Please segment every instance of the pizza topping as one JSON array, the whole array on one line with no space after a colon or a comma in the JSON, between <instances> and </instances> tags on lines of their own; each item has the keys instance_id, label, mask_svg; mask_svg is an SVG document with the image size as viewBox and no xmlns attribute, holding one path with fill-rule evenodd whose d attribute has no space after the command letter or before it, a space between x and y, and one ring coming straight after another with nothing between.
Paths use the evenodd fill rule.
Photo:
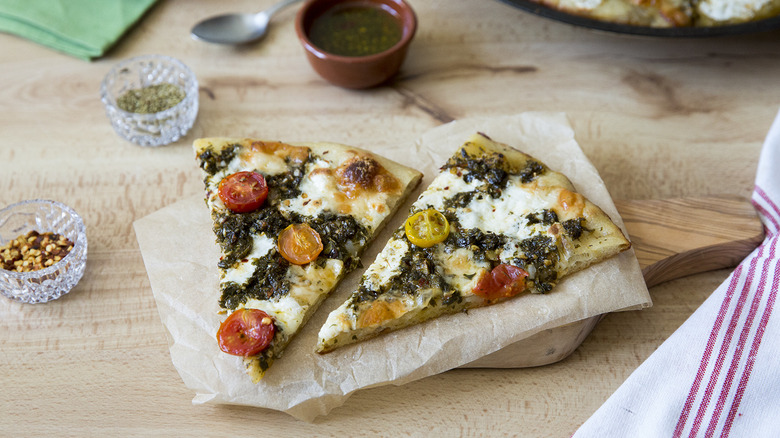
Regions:
<instances>
[{"instance_id":1,"label":"pizza topping","mask_svg":"<svg viewBox=\"0 0 780 438\"><path fill-rule=\"evenodd\" d=\"M286 260L293 264L302 265L316 260L323 248L323 244L319 233L304 222L299 224L293 224L284 229L279 235L278 240L278 251Z\"/></svg>"},{"instance_id":2,"label":"pizza topping","mask_svg":"<svg viewBox=\"0 0 780 438\"><path fill-rule=\"evenodd\" d=\"M275 251L270 255L256 259L252 262L253 268L253 273L247 282L240 284L230 280L221 284L222 294L219 301L221 308L234 309L252 298L262 300L288 295L291 286L287 276L290 263Z\"/></svg>"},{"instance_id":3,"label":"pizza topping","mask_svg":"<svg viewBox=\"0 0 780 438\"><path fill-rule=\"evenodd\" d=\"M567 234L573 239L576 240L580 238L583 232L583 227L582 225L585 220L583 217L579 217L579 218L567 220L562 223L562 225Z\"/></svg>"},{"instance_id":4,"label":"pizza topping","mask_svg":"<svg viewBox=\"0 0 780 438\"><path fill-rule=\"evenodd\" d=\"M527 215L525 217L527 221L528 225L532 225L540 223L549 226L559 221L557 215L554 211L548 209L544 209Z\"/></svg>"},{"instance_id":5,"label":"pizza topping","mask_svg":"<svg viewBox=\"0 0 780 438\"><path fill-rule=\"evenodd\" d=\"M292 166L289 171L268 176L267 181L268 185L271 189L269 196L269 203L276 204L282 201L298 197L301 193L300 186L305 174L304 165L299 166Z\"/></svg>"},{"instance_id":6,"label":"pizza topping","mask_svg":"<svg viewBox=\"0 0 780 438\"><path fill-rule=\"evenodd\" d=\"M478 281L472 292L477 295L487 300L491 301L514 296L526 290L527 288L526 279L529 274L521 268L506 264L500 264L490 271L483 274Z\"/></svg>"},{"instance_id":7,"label":"pizza topping","mask_svg":"<svg viewBox=\"0 0 780 438\"><path fill-rule=\"evenodd\" d=\"M275 208L263 208L247 214L225 214L219 217L215 226L215 232L224 256L217 265L223 269L230 269L232 273L245 268L238 263L251 263L244 275L232 275L225 278L222 284L222 296L219 303L223 308L234 309L251 298L262 300L285 295L290 291L290 282L287 275L290 262L277 251L269 253L265 249L267 236L275 236L271 248L278 249L278 238L282 231L293 223L307 223L320 237L323 247L321 254L328 258L342 261L345 267L352 269L360 264L360 250L368 240L369 231L350 216L324 212L315 218L291 213L289 218Z\"/></svg>"},{"instance_id":8,"label":"pizza topping","mask_svg":"<svg viewBox=\"0 0 780 438\"><path fill-rule=\"evenodd\" d=\"M528 183L534 180L538 176L545 172L545 167L541 163L531 160L529 160L524 167L519 173L522 183Z\"/></svg>"},{"instance_id":9,"label":"pizza topping","mask_svg":"<svg viewBox=\"0 0 780 438\"><path fill-rule=\"evenodd\" d=\"M268 347L273 339L276 330L271 317L263 310L242 308L233 312L226 320L222 322L217 333L217 338L220 349L226 353L239 356L251 356L259 354Z\"/></svg>"},{"instance_id":10,"label":"pizza topping","mask_svg":"<svg viewBox=\"0 0 780 438\"><path fill-rule=\"evenodd\" d=\"M491 232L484 232L478 228L464 229L457 222L453 222L451 228L453 238L447 241L448 246L450 243L456 247L472 250L474 259L478 261L484 261L495 262L498 258L498 252L508 243L508 238L504 235Z\"/></svg>"},{"instance_id":11,"label":"pizza topping","mask_svg":"<svg viewBox=\"0 0 780 438\"><path fill-rule=\"evenodd\" d=\"M483 198L478 193L475 189L474 191L460 192L456 193L451 197L444 199L443 204L445 210L449 212L454 212L459 209L463 209L467 207L472 201L475 197L479 200Z\"/></svg>"},{"instance_id":12,"label":"pizza topping","mask_svg":"<svg viewBox=\"0 0 780 438\"><path fill-rule=\"evenodd\" d=\"M581 194L565 189L561 189L558 198L558 203L563 211L563 215L569 217L581 217L582 215L585 204L585 199Z\"/></svg>"},{"instance_id":13,"label":"pizza topping","mask_svg":"<svg viewBox=\"0 0 780 438\"><path fill-rule=\"evenodd\" d=\"M305 163L310 158L311 149L303 146L295 146L280 142L262 141L254 141L251 145L251 150L258 151L266 154L273 155L283 159L289 165L299 166Z\"/></svg>"},{"instance_id":14,"label":"pizza topping","mask_svg":"<svg viewBox=\"0 0 780 438\"><path fill-rule=\"evenodd\" d=\"M491 190L487 190L492 196L497 197L502 189L506 187L507 180L510 170L503 154L497 153L491 153L485 154L484 151L477 147L476 155L468 152L476 146L469 143L445 163L442 169L459 169L469 171L461 175L467 184L476 179L486 182Z\"/></svg>"},{"instance_id":15,"label":"pizza topping","mask_svg":"<svg viewBox=\"0 0 780 438\"><path fill-rule=\"evenodd\" d=\"M382 300L378 300L371 303L371 306L362 311L357 321L357 326L358 328L374 326L380 324L385 321L396 319L406 311L406 309L402 302L398 300L386 301Z\"/></svg>"},{"instance_id":16,"label":"pizza topping","mask_svg":"<svg viewBox=\"0 0 780 438\"><path fill-rule=\"evenodd\" d=\"M366 156L355 156L342 164L336 169L337 185L350 197L355 197L359 192L359 190L365 190L379 192L388 192L397 190L399 187L399 181L392 175L379 163L373 158Z\"/></svg>"},{"instance_id":17,"label":"pizza topping","mask_svg":"<svg viewBox=\"0 0 780 438\"><path fill-rule=\"evenodd\" d=\"M340 177L342 182L347 184L356 185L366 188L370 188L374 176L378 170L378 163L370 157L354 157L343 164L338 168L337 172Z\"/></svg>"},{"instance_id":18,"label":"pizza topping","mask_svg":"<svg viewBox=\"0 0 780 438\"><path fill-rule=\"evenodd\" d=\"M237 143L224 148L218 153L214 152L213 148L209 147L199 154L200 166L205 172L212 176L221 170L225 169L235 156L240 147Z\"/></svg>"},{"instance_id":19,"label":"pizza topping","mask_svg":"<svg viewBox=\"0 0 780 438\"><path fill-rule=\"evenodd\" d=\"M236 213L245 213L253 211L262 206L268 195L268 188L265 178L256 172L242 171L230 175L226 177L219 183L218 190L218 195L228 209Z\"/></svg>"},{"instance_id":20,"label":"pizza topping","mask_svg":"<svg viewBox=\"0 0 780 438\"><path fill-rule=\"evenodd\" d=\"M538 234L520 242L520 247L522 251L521 257L516 264L520 265L524 265L530 274L530 279L533 280L533 285L536 292L543 293L549 292L553 287L558 275L556 268L559 259L558 248L552 237Z\"/></svg>"},{"instance_id":21,"label":"pizza topping","mask_svg":"<svg viewBox=\"0 0 780 438\"><path fill-rule=\"evenodd\" d=\"M439 211L432 209L428 209L416 213L409 217L405 223L405 233L410 242L417 246L425 248L430 247L445 240L449 234L450 228L447 218Z\"/></svg>"},{"instance_id":22,"label":"pizza topping","mask_svg":"<svg viewBox=\"0 0 780 438\"><path fill-rule=\"evenodd\" d=\"M341 260L349 270L355 268L360 264L360 253L359 248L363 248L369 239L369 231L359 223L352 215L340 215L330 212L324 212L316 218L308 222L320 236L323 246L322 255L328 258Z\"/></svg>"},{"instance_id":23,"label":"pizza topping","mask_svg":"<svg viewBox=\"0 0 780 438\"><path fill-rule=\"evenodd\" d=\"M433 248L424 248L410 245L405 253L398 262L398 268L395 274L384 282L377 284L362 280L357 292L350 299L350 305L355 309L361 302L371 302L381 295L391 291L400 295L413 296L423 290L435 289L441 291L444 300L449 300L448 303L461 300L459 294L444 278L438 266Z\"/></svg>"},{"instance_id":24,"label":"pizza topping","mask_svg":"<svg viewBox=\"0 0 780 438\"><path fill-rule=\"evenodd\" d=\"M480 187L480 191L484 192L494 198L498 198L507 186L509 178L514 175L518 175L522 183L529 183L545 172L547 168L542 164L533 160L528 160L522 168L518 169L509 162L503 154L496 152L488 153L476 144L470 142L463 146L442 168L456 171L467 184L476 179L485 182L484 186Z\"/></svg>"}]
</instances>

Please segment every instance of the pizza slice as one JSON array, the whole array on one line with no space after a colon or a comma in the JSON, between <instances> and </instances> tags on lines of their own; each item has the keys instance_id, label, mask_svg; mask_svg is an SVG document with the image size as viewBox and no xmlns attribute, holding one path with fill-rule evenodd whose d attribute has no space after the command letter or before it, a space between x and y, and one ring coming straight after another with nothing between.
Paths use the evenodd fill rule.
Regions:
<instances>
[{"instance_id":1,"label":"pizza slice","mask_svg":"<svg viewBox=\"0 0 780 438\"><path fill-rule=\"evenodd\" d=\"M221 312L227 315L216 333L221 351L243 357L246 370L254 382L258 382L327 295L333 290L344 275L359 265L361 253L420 180L421 174L417 171L358 148L328 143L284 143L249 139L205 138L196 140L193 145L200 167L204 170L205 198L213 220L213 227L221 252L219 263L221 296L219 300Z\"/></svg>"},{"instance_id":2,"label":"pizza slice","mask_svg":"<svg viewBox=\"0 0 780 438\"><path fill-rule=\"evenodd\" d=\"M629 248L630 244L621 231L603 211L577 192L565 176L551 170L539 161L508 146L495 142L480 133L468 140L446 163L439 174L413 205L406 223L397 231L364 274L357 290L339 307L330 313L319 333L317 351L322 353L390 331L413 325L439 316L497 303L522 293L548 293L565 276L611 257Z\"/></svg>"}]
</instances>

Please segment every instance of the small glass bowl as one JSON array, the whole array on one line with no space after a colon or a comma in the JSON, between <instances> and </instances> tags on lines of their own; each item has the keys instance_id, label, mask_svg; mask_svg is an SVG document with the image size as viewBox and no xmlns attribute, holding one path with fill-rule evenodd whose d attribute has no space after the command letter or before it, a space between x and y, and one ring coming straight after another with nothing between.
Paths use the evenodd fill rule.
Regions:
<instances>
[{"instance_id":1,"label":"small glass bowl","mask_svg":"<svg viewBox=\"0 0 780 438\"><path fill-rule=\"evenodd\" d=\"M180 61L171 57L159 55L145 55L122 61L110 70L101 84L101 99L114 129L121 137L136 144L144 146L157 146L169 144L179 139L192 128L198 112L198 82L192 71ZM162 83L169 83L179 86L185 94L184 99L173 107L156 113L146 114L134 113L122 110L117 105L117 99L130 90L142 88Z\"/></svg>"},{"instance_id":2,"label":"small glass bowl","mask_svg":"<svg viewBox=\"0 0 780 438\"><path fill-rule=\"evenodd\" d=\"M58 262L46 268L28 272L17 272L0 269L0 293L12 299L26 303L43 303L60 297L71 290L81 279L85 270L87 254L87 240L85 226L79 215L71 208L59 202L47 200L30 200L13 204L0 211L0 247L34 229L38 233L51 232L59 234L69 239L74 245L72 250Z\"/></svg>"}]
</instances>

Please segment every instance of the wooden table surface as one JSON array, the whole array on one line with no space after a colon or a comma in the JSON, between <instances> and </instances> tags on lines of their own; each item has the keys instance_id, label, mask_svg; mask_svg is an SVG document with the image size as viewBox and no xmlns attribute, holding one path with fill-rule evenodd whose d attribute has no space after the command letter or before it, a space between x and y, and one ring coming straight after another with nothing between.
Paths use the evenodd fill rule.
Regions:
<instances>
[{"instance_id":1,"label":"wooden table surface","mask_svg":"<svg viewBox=\"0 0 780 438\"><path fill-rule=\"evenodd\" d=\"M553 365L528 369L459 369L409 384L360 391L326 417L307 424L280 412L237 406L191 405L192 395L175 371L131 223L176 201L202 192L202 182L189 145L196 137L229 135L298 140L327 140L382 150L382 146L412 141L431 128L459 118L540 110L567 112L583 150L596 166L615 199L643 199L722 194L750 196L760 147L780 103L780 33L697 39L643 38L604 33L554 22L490 0L410 0L419 17L419 30L399 77L390 85L367 91L348 91L327 84L311 70L294 35L294 8L279 14L265 42L240 49L211 45L189 39L188 30L199 18L222 12L260 10L274 0L221 2L173 0L160 2L103 58L90 64L6 34L0 36L0 207L29 198L53 198L74 207L84 218L90 243L86 275L70 294L44 305L25 305L0 298L0 435L217 436L240 434L351 436L360 435L568 437L689 316L729 273L724 270L688 277L651 288L654 308L608 315L570 357ZM175 56L190 66L200 81L200 112L195 126L183 140L160 148L141 148L118 138L107 121L99 96L99 83L113 64L128 57L153 53Z\"/></svg>"}]
</instances>

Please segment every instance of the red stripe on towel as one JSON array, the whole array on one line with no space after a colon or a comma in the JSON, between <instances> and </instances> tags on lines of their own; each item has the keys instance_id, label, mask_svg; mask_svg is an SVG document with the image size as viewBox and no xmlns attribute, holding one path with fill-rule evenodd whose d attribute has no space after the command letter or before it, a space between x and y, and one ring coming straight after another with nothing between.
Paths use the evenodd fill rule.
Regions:
<instances>
[{"instance_id":1,"label":"red stripe on towel","mask_svg":"<svg viewBox=\"0 0 780 438\"><path fill-rule=\"evenodd\" d=\"M724 425L723 436L728 437L735 418L755 363L757 354L770 317L772 313L780 281L780 263L776 262L772 285L770 291L769 297L761 319L761 322L755 335L747 359L745 369L739 383L731 406Z\"/></svg>"},{"instance_id":2,"label":"red stripe on towel","mask_svg":"<svg viewBox=\"0 0 780 438\"><path fill-rule=\"evenodd\" d=\"M719 376L735 331L754 279L755 271L758 263L758 259L762 257L765 246L762 246L759 252L759 257L755 257L751 259L745 283L738 298L734 311L730 319L712 372L702 400L693 422L692 429L689 436L696 436L705 416L706 411L713 394Z\"/></svg>"},{"instance_id":3,"label":"red stripe on towel","mask_svg":"<svg viewBox=\"0 0 780 438\"><path fill-rule=\"evenodd\" d=\"M769 270L769 260L774 260L775 256L776 239L775 238L770 246L769 259L763 265L761 275L757 289L751 304L749 312L741 333L728 371L706 433L707 436L711 436L715 429L719 420L729 392L741 360L744 349L750 335L750 331L756 318L766 287Z\"/></svg>"},{"instance_id":4,"label":"red stripe on towel","mask_svg":"<svg viewBox=\"0 0 780 438\"><path fill-rule=\"evenodd\" d=\"M739 265L736 269L733 274L724 299L721 305L705 349L705 353L702 359L694 381L688 395L682 412L674 431L673 438L679 438L686 423L700 386L701 382L704 378L710 357L714 348L715 343L719 331L725 318L729 305L737 285L741 279L742 265Z\"/></svg>"}]
</instances>

